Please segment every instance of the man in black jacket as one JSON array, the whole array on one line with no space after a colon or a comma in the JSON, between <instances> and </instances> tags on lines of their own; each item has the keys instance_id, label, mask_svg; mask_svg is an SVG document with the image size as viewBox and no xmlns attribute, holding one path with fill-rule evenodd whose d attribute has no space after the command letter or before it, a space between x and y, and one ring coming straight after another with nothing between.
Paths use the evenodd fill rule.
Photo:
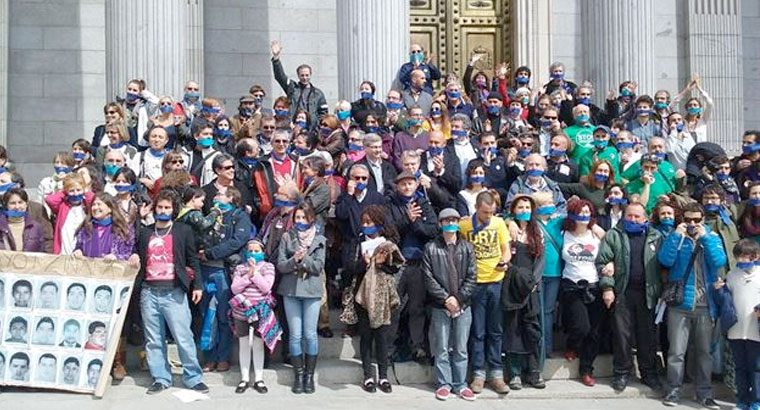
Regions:
<instances>
[{"instance_id":1,"label":"man in black jacket","mask_svg":"<svg viewBox=\"0 0 760 410\"><path fill-rule=\"evenodd\" d=\"M315 128L319 118L328 113L328 105L326 101L324 93L310 82L312 71L310 65L302 64L297 67L298 82L289 79L285 73L280 60L281 48L280 43L276 40L271 43L272 58L271 59L274 75L276 80L286 94L290 102L290 110L289 117L292 118L298 110L303 110L307 112L312 120L312 129Z\"/></svg>"},{"instance_id":2,"label":"man in black jacket","mask_svg":"<svg viewBox=\"0 0 760 410\"><path fill-rule=\"evenodd\" d=\"M168 327L174 337L182 359L183 374L182 379L185 386L195 391L207 394L208 388L203 382L203 373L197 358L195 342L190 328L192 318L187 300L188 292L193 303L197 304L201 299L203 294L199 263L194 235L189 227L180 223L174 224L172 221L178 210L172 194L167 191L162 191L156 196L154 212L155 224L141 229L137 238L136 249L137 253L130 256L130 264L141 264L137 279L137 288L141 289L140 300L145 336L145 347L149 369L154 381L147 391L147 394L156 394L172 386L172 378L166 356L165 328ZM192 280L187 272L188 267L196 273Z\"/></svg>"},{"instance_id":3,"label":"man in black jacket","mask_svg":"<svg viewBox=\"0 0 760 410\"><path fill-rule=\"evenodd\" d=\"M382 138L376 134L371 133L364 135L363 144L366 155L359 163L364 164L369 170L369 180L367 183L367 189L375 191L383 195L388 195L394 191L394 180L398 174L392 163L386 160L382 159Z\"/></svg>"},{"instance_id":4,"label":"man in black jacket","mask_svg":"<svg viewBox=\"0 0 760 410\"><path fill-rule=\"evenodd\" d=\"M449 197L448 205L444 206L443 203L433 203L441 209L454 205L458 193L462 188L461 173L459 161L455 154L452 150L446 150L446 140L444 134L440 131L432 131L429 133L428 150L422 154L421 158L420 171L433 183ZM426 184L424 180L421 180L423 186Z\"/></svg>"},{"instance_id":5,"label":"man in black jacket","mask_svg":"<svg viewBox=\"0 0 760 410\"><path fill-rule=\"evenodd\" d=\"M399 295L408 295L408 302L405 309L408 320L409 340L413 358L420 362L424 362L428 359L424 348L424 337L425 315L424 305L425 299L425 288L423 274L420 268L425 243L434 238L438 232L437 219L432 207L427 198L417 193L418 181L412 173L404 171L396 179L396 192L390 196L388 205L390 219L402 238L399 247L407 263L405 270L399 285Z\"/></svg>"},{"instance_id":6,"label":"man in black jacket","mask_svg":"<svg viewBox=\"0 0 760 410\"><path fill-rule=\"evenodd\" d=\"M466 378L468 357L467 352L467 345L472 318L469 306L470 298L475 288L476 264L474 249L470 243L460 239L458 233L460 216L456 210L448 208L439 212L438 219L443 233L425 246L422 265L428 299L431 306L431 319L429 334L431 353L435 357L436 398L446 400L452 390L465 400L475 400L475 395L467 385ZM453 356L450 362L450 348Z\"/></svg>"}]
</instances>

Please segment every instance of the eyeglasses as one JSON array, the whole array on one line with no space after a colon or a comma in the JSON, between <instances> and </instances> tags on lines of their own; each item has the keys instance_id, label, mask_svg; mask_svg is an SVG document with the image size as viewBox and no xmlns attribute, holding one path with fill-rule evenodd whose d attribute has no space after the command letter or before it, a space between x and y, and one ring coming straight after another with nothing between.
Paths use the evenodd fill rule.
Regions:
<instances>
[{"instance_id":1,"label":"eyeglasses","mask_svg":"<svg viewBox=\"0 0 760 410\"><path fill-rule=\"evenodd\" d=\"M421 50L414 50L410 52L412 53L410 54L420 54L424 52Z\"/></svg>"},{"instance_id":2,"label":"eyeglasses","mask_svg":"<svg viewBox=\"0 0 760 410\"><path fill-rule=\"evenodd\" d=\"M357 181L364 181L368 180L368 176L354 176L351 178Z\"/></svg>"},{"instance_id":3,"label":"eyeglasses","mask_svg":"<svg viewBox=\"0 0 760 410\"><path fill-rule=\"evenodd\" d=\"M277 139L272 141L273 144L286 144L290 141L281 139Z\"/></svg>"},{"instance_id":4,"label":"eyeglasses","mask_svg":"<svg viewBox=\"0 0 760 410\"><path fill-rule=\"evenodd\" d=\"M273 126L263 126L262 129L267 130L273 130L276 128Z\"/></svg>"},{"instance_id":5,"label":"eyeglasses","mask_svg":"<svg viewBox=\"0 0 760 410\"><path fill-rule=\"evenodd\" d=\"M551 117L545 116L542 118L549 120L556 120L559 118L556 116Z\"/></svg>"},{"instance_id":6,"label":"eyeglasses","mask_svg":"<svg viewBox=\"0 0 760 410\"><path fill-rule=\"evenodd\" d=\"M689 223L693 222L694 223L700 223L702 222L702 218L684 218L683 221L688 224Z\"/></svg>"},{"instance_id":7,"label":"eyeglasses","mask_svg":"<svg viewBox=\"0 0 760 410\"><path fill-rule=\"evenodd\" d=\"M171 163L172 164L184 164L184 160L180 159L176 160L172 160Z\"/></svg>"},{"instance_id":8,"label":"eyeglasses","mask_svg":"<svg viewBox=\"0 0 760 410\"><path fill-rule=\"evenodd\" d=\"M223 166L219 168L224 171L225 171L234 169L234 165L226 165L228 166Z\"/></svg>"}]
</instances>

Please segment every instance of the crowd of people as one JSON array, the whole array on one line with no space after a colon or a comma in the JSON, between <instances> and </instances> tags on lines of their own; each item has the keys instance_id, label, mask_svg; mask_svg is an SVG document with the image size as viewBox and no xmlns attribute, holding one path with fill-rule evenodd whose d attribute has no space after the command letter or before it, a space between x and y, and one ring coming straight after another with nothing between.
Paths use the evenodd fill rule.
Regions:
<instances>
[{"instance_id":1,"label":"crowd of people","mask_svg":"<svg viewBox=\"0 0 760 410\"><path fill-rule=\"evenodd\" d=\"M96 128L92 139L75 139L69 151L54 154L54 173L39 184L38 198L30 198L6 151L0 149L1 249L123 260L140 268L112 375L116 380L125 378L124 344L143 344L146 364L154 381L147 393L155 394L171 386L171 370L166 357L167 339L178 345L185 386L206 393L203 373L229 371L233 340L237 340L241 380L235 392L268 392L262 373L268 360L284 360L294 368L293 393L314 393L320 337L358 337L364 377L357 381L367 392L393 392L388 372L394 361L413 360L434 365L435 397L443 401L455 395L471 402L486 386L498 393L547 386L541 373L546 359L556 355L578 362L582 384L595 386L594 362L600 352L613 353L613 389L622 392L634 377L634 356L642 383L663 393L665 406L679 404L685 376L694 381L699 405L716 410L711 381L714 372L737 393L737 409L760 409L760 131L746 131L741 138L742 154L730 158L707 131L714 104L696 74L676 96L665 90L640 95L635 81L624 81L597 107L594 84L567 80L562 62L549 66L550 82L536 85L530 67L499 64L492 74L474 69L480 57L474 54L462 76L442 72L416 43L384 98L370 80L358 84L357 99L328 105L323 92L311 83L312 67L300 64L291 80L279 59L283 48L274 41L271 60L274 76L283 91L270 108L263 106L268 91L255 84L240 99L236 113L226 113L220 101L202 94L199 82L186 82L181 100L151 94L143 80L130 80L124 96L104 106L104 124ZM335 336L329 322L330 310L339 310L344 328Z\"/></svg>"}]
</instances>

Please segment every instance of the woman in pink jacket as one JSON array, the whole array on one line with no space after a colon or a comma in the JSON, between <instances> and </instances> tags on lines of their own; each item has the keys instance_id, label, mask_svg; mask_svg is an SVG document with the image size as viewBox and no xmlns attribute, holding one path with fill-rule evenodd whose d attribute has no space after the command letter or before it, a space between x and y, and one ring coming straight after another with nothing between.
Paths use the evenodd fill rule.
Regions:
<instances>
[{"instance_id":1,"label":"woman in pink jacket","mask_svg":"<svg viewBox=\"0 0 760 410\"><path fill-rule=\"evenodd\" d=\"M69 173L63 180L63 190L48 195L45 200L51 211L56 217L53 242L54 254L72 254L76 248L77 242L76 238L77 232L87 216L94 194L90 191L85 192L86 184L84 179L79 173Z\"/></svg>"},{"instance_id":2,"label":"woman in pink jacket","mask_svg":"<svg viewBox=\"0 0 760 410\"><path fill-rule=\"evenodd\" d=\"M275 277L275 269L273 265L265 260L264 247L262 243L255 239L251 239L248 243L245 255L246 260L235 267L231 288L233 296L230 301L231 313L234 320L235 333L239 339L239 358L241 374L241 381L234 392L239 394L245 392L250 385L249 376L251 357L253 351L254 382L252 386L257 392L265 394L268 390L263 380L264 350L265 344L271 353L275 348L282 334L282 330L278 322L273 309L275 302L271 292Z\"/></svg>"}]
</instances>

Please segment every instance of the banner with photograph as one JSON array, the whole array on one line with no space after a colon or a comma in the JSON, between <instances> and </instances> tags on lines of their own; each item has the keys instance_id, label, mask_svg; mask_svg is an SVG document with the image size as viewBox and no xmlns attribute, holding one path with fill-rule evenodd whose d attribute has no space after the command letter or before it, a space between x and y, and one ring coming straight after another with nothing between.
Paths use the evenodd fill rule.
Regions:
<instances>
[{"instance_id":1,"label":"banner with photograph","mask_svg":"<svg viewBox=\"0 0 760 410\"><path fill-rule=\"evenodd\" d=\"M103 395L119 340L134 282L138 272L126 263L60 255L5 251L0 251L0 385L54 389Z\"/></svg>"}]
</instances>

